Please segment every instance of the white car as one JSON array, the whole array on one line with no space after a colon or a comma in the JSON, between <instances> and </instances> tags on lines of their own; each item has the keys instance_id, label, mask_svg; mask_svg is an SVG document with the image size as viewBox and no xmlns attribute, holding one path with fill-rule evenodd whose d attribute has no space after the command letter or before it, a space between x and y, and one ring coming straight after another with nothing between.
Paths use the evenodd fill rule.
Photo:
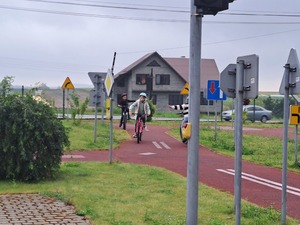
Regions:
<instances>
[{"instance_id":1,"label":"white car","mask_svg":"<svg viewBox=\"0 0 300 225\"><path fill-rule=\"evenodd\" d=\"M244 106L243 107L243 111L247 111L247 119L254 122L255 121L259 121L264 122L264 123L272 118L272 111L266 109L260 106L248 105ZM225 119L223 120L228 121L232 120L232 115L234 112L234 108L233 110L229 110L225 111L222 112L222 119Z\"/></svg>"}]
</instances>

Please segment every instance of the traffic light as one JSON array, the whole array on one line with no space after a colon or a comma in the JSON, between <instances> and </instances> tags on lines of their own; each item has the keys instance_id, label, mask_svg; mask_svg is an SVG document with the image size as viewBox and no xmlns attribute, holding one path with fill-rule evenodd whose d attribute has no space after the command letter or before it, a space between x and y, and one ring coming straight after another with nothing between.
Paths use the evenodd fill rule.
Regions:
<instances>
[{"instance_id":1,"label":"traffic light","mask_svg":"<svg viewBox=\"0 0 300 225\"><path fill-rule=\"evenodd\" d=\"M197 8L202 9L203 16L204 15L215 15L220 11L227 10L229 6L229 3L233 2L235 0L194 0L194 4Z\"/></svg>"}]
</instances>

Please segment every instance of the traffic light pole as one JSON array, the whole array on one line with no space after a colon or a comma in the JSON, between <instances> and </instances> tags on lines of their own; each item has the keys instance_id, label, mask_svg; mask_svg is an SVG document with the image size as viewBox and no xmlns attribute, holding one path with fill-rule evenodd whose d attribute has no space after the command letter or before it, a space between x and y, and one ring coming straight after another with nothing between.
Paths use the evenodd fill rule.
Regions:
<instances>
[{"instance_id":1,"label":"traffic light pole","mask_svg":"<svg viewBox=\"0 0 300 225\"><path fill-rule=\"evenodd\" d=\"M198 186L199 178L198 180L199 166L199 123L200 101L200 86L201 48L201 37L202 19L203 15L198 13L197 9L194 5L194 0L191 0L191 7L190 30L190 39L189 74L189 121L192 125L192 135L188 143L187 175L187 197L186 220L186 225L198 225Z\"/></svg>"},{"instance_id":2,"label":"traffic light pole","mask_svg":"<svg viewBox=\"0 0 300 225\"><path fill-rule=\"evenodd\" d=\"M228 9L228 4L234 0L191 0L190 21L190 44L189 67L189 123L191 123L191 137L188 143L187 173L187 194L186 223L188 225L198 225L198 199L199 165L199 140L200 98L200 89L201 67L201 46L202 24L202 17L205 15L215 15L220 11Z\"/></svg>"}]
</instances>

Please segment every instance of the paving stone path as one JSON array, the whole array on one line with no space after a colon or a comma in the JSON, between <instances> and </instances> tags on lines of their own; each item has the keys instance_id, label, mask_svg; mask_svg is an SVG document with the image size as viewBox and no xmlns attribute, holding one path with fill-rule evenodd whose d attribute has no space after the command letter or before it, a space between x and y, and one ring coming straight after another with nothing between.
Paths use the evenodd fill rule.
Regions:
<instances>
[{"instance_id":1,"label":"paving stone path","mask_svg":"<svg viewBox=\"0 0 300 225\"><path fill-rule=\"evenodd\" d=\"M79 216L75 214L75 208L62 202L49 197L38 195L40 194L11 194L7 195L0 195L0 225L66 225L64 224L73 225L92 225L85 217Z\"/></svg>"}]
</instances>

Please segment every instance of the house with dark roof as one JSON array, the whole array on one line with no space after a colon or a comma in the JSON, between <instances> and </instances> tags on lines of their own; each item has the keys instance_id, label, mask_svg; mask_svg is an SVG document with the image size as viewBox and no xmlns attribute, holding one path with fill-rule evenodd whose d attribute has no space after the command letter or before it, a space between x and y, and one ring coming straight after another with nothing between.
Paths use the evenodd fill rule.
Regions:
<instances>
[{"instance_id":1,"label":"house with dark roof","mask_svg":"<svg viewBox=\"0 0 300 225\"><path fill-rule=\"evenodd\" d=\"M127 93L128 99L133 100L137 99L142 91L143 92L147 93L148 98L156 105L157 111L161 112L170 111L168 105L182 104L186 101L187 95L180 94L181 90L184 88L185 84L189 82L189 59L184 57L176 58L165 58L156 52L147 54L131 64L116 74L114 76L114 94L113 98L118 102L122 93ZM207 101L206 96L207 80L219 80L219 71L214 59L201 59L201 63L200 96L201 112L214 111L213 102L211 101Z\"/></svg>"}]
</instances>

